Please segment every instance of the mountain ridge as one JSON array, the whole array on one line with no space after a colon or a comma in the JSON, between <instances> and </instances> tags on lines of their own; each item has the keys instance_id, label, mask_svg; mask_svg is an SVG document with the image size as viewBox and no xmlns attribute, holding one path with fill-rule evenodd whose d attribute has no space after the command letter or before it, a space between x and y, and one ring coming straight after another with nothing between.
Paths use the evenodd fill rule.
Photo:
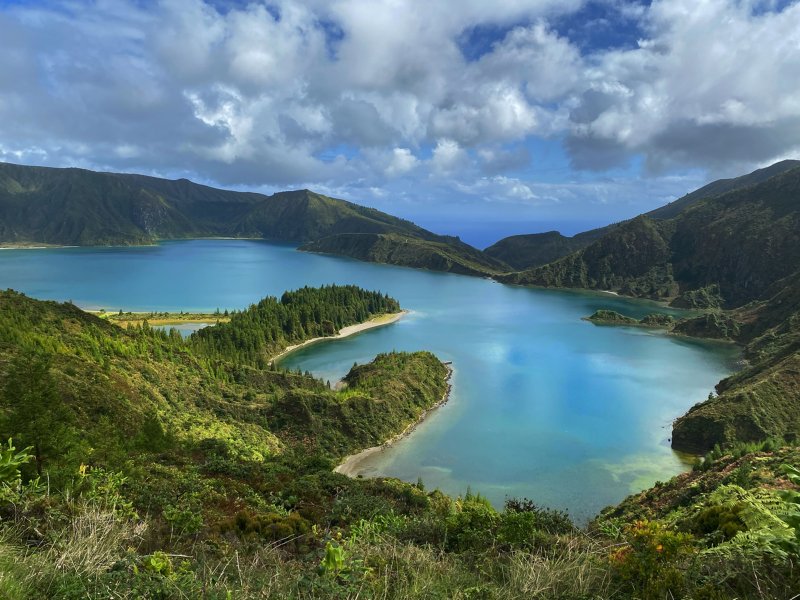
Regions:
<instances>
[{"instance_id":1,"label":"mountain ridge","mask_svg":"<svg viewBox=\"0 0 800 600\"><path fill-rule=\"evenodd\" d=\"M510 265L519 270L523 270L543 265L552 262L584 248L614 229L632 219L579 233L572 236L564 236L558 231L510 236L499 240L484 250L487 254ZM800 167L800 160L791 160L787 159L764 168L758 169L748 174L733 178L716 180L663 206L642 214L654 220L664 220L674 217L697 202L733 191L751 187L787 171Z\"/></svg>"},{"instance_id":2,"label":"mountain ridge","mask_svg":"<svg viewBox=\"0 0 800 600\"><path fill-rule=\"evenodd\" d=\"M66 245L139 245L156 243L159 239L177 239L203 237L259 238L282 242L305 243L340 234L393 234L435 245L421 256L408 257L416 265L437 270L443 265L469 262L483 254L455 237L439 235L424 229L409 221L348 201L331 198L307 189L279 192L271 195L218 189L183 179L171 180L136 174L98 172L75 168L32 167L0 162L0 243ZM464 256L455 261L440 261L437 254L443 247L449 256ZM496 270L506 270L506 266L488 257L485 261ZM425 264L425 256L433 258L431 263Z\"/></svg>"},{"instance_id":3,"label":"mountain ridge","mask_svg":"<svg viewBox=\"0 0 800 600\"><path fill-rule=\"evenodd\" d=\"M671 300L685 293L718 284L722 298L729 309L756 300L772 284L792 274L800 264L800 204L796 200L800 195L800 168L794 167L753 186L733 190L715 197L697 200L670 219L656 220L645 213L618 225L583 249L545 265L497 277L501 281L518 284L609 290L636 297Z\"/></svg>"}]
</instances>

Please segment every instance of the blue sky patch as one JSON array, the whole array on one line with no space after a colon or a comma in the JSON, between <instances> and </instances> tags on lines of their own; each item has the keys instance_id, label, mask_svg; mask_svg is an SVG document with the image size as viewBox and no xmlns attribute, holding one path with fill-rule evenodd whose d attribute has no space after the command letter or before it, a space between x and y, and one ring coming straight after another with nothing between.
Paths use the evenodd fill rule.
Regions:
<instances>
[{"instance_id":1,"label":"blue sky patch","mask_svg":"<svg viewBox=\"0 0 800 600\"><path fill-rule=\"evenodd\" d=\"M637 47L637 41L646 36L637 21L622 14L615 6L608 2L593 0L584 5L581 10L554 20L553 25L558 34L567 38L580 48L583 54L610 49L627 48ZM650 2L646 0L642 2L631 3L645 6L649 6Z\"/></svg>"}]
</instances>

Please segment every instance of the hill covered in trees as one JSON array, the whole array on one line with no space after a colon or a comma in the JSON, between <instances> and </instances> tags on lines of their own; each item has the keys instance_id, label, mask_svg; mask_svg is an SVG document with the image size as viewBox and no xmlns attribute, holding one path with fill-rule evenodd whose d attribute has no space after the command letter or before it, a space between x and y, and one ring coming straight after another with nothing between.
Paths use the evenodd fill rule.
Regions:
<instances>
[{"instance_id":1,"label":"hill covered in trees","mask_svg":"<svg viewBox=\"0 0 800 600\"><path fill-rule=\"evenodd\" d=\"M798 586L797 488L782 466L796 461L796 449L764 445L713 453L695 472L656 486L609 510L585 530L578 530L565 515L523 499L509 499L501 511L473 492L457 498L393 479L350 479L331 471L344 455L378 443L401 430L446 394L446 367L430 353L387 353L350 371L340 392L306 374L289 372L250 358L302 337L296 325L306 309L312 315L303 327L306 336L325 331L324 321L344 324L397 306L389 297L349 287L305 289L268 299L189 340L145 325L124 329L66 304L37 301L11 291L0 293L0 436L13 438L0 451L0 596L10 599L145 598L500 598L783 597ZM315 307L339 302L335 312L317 315Z\"/></svg>"},{"instance_id":2,"label":"hill covered in trees","mask_svg":"<svg viewBox=\"0 0 800 600\"><path fill-rule=\"evenodd\" d=\"M731 309L762 298L772 285L796 272L800 265L800 206L797 201L800 191L800 168L784 172L752 187L729 192L720 196L696 201L671 218L659 220L643 215L617 226L584 249L544 266L500 277L503 281L520 284L614 290L627 295L657 299L672 299L714 286L723 305ZM680 299L688 304L690 295Z\"/></svg>"},{"instance_id":3,"label":"hill covered in trees","mask_svg":"<svg viewBox=\"0 0 800 600\"><path fill-rule=\"evenodd\" d=\"M550 231L542 233L517 235L504 238L484 250L486 254L511 266L516 270L523 270L549 263L583 248L590 243L591 239L578 236L568 238L557 231Z\"/></svg>"}]
</instances>

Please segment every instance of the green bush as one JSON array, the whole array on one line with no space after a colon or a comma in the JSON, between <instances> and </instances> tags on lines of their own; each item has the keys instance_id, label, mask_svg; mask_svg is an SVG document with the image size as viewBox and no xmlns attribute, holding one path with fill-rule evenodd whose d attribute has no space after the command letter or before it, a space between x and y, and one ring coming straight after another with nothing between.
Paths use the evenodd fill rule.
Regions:
<instances>
[{"instance_id":1,"label":"green bush","mask_svg":"<svg viewBox=\"0 0 800 600\"><path fill-rule=\"evenodd\" d=\"M456 502L455 511L446 518L447 548L454 551L486 551L494 545L494 531L500 520L500 516L487 500L479 495L472 495L469 491L463 500Z\"/></svg>"},{"instance_id":2,"label":"green bush","mask_svg":"<svg viewBox=\"0 0 800 600\"><path fill-rule=\"evenodd\" d=\"M221 535L231 534L243 540L271 542L283 547L299 551L306 551L314 544L311 523L295 512L286 515L273 512L259 513L255 514L244 510L237 513L234 517L223 520L217 525L217 530Z\"/></svg>"},{"instance_id":3,"label":"green bush","mask_svg":"<svg viewBox=\"0 0 800 600\"><path fill-rule=\"evenodd\" d=\"M519 499L515 498L506 499L505 508L505 512L510 513L531 513L535 518L537 524L537 528L548 533L555 534L565 534L574 532L576 528L572 522L567 512L538 506L532 501L526 498Z\"/></svg>"},{"instance_id":4,"label":"green bush","mask_svg":"<svg viewBox=\"0 0 800 600\"><path fill-rule=\"evenodd\" d=\"M716 534L726 541L731 539L739 532L747 529L746 525L740 515L745 507L740 504L722 506L718 505L708 507L702 510L695 518L692 524L692 533L699 535L711 535Z\"/></svg>"},{"instance_id":5,"label":"green bush","mask_svg":"<svg viewBox=\"0 0 800 600\"><path fill-rule=\"evenodd\" d=\"M20 467L25 464L33 460L34 457L30 454L31 446L17 452L13 445L13 441L9 438L7 442L7 447L0 446L0 501L6 500L10 500L21 484L21 478Z\"/></svg>"},{"instance_id":6,"label":"green bush","mask_svg":"<svg viewBox=\"0 0 800 600\"><path fill-rule=\"evenodd\" d=\"M614 576L624 590L635 593L637 597L647 598L682 597L686 582L682 561L694 552L692 536L665 528L661 523L649 521L639 521L627 526L624 532L625 544L610 555L610 562Z\"/></svg>"}]
</instances>

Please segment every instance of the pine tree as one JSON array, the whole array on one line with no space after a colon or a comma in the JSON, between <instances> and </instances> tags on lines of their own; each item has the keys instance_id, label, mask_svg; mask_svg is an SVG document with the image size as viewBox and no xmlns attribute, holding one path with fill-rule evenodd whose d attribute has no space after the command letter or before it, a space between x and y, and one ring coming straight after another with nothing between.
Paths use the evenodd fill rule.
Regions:
<instances>
[{"instance_id":1,"label":"pine tree","mask_svg":"<svg viewBox=\"0 0 800 600\"><path fill-rule=\"evenodd\" d=\"M41 476L44 463L58 453L63 453L69 415L65 408L50 370L51 358L45 355L29 352L21 355L13 362L7 374L5 385L2 391L2 405L7 408L3 423L4 437L12 437L22 444L31 446L36 466L37 474Z\"/></svg>"}]
</instances>

